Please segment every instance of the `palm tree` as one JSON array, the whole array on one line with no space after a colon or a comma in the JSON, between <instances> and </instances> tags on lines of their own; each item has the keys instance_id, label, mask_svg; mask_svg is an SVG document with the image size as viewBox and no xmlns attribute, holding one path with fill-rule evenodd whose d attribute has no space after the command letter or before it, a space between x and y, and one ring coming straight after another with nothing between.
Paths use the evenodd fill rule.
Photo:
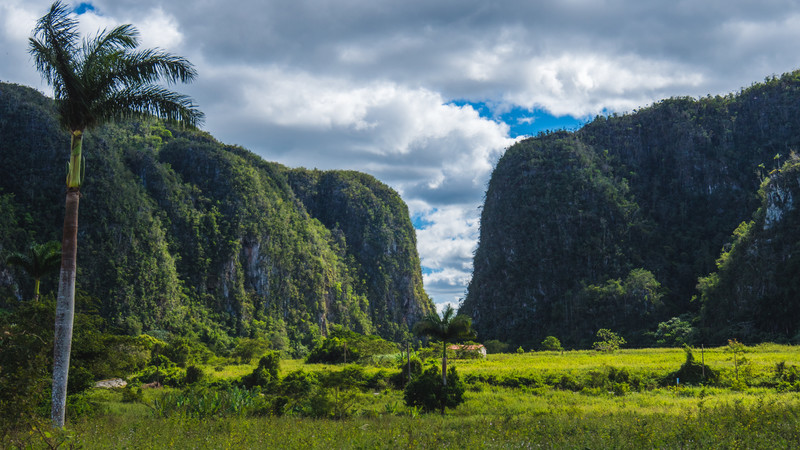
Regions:
<instances>
[{"instance_id":1,"label":"palm tree","mask_svg":"<svg viewBox=\"0 0 800 450\"><path fill-rule=\"evenodd\" d=\"M57 241L51 241L44 244L33 244L29 247L27 252L15 252L9 255L6 260L7 264L19 267L34 279L34 301L38 301L40 293L40 284L41 278L59 268L61 260L61 244Z\"/></svg>"},{"instance_id":2,"label":"palm tree","mask_svg":"<svg viewBox=\"0 0 800 450\"><path fill-rule=\"evenodd\" d=\"M36 68L54 89L54 95L61 123L71 136L71 150L66 181L67 187L62 247L62 257L56 314L53 385L52 419L56 427L63 427L66 390L74 311L78 216L80 187L85 178L85 161L82 156L82 138L86 130L111 120L152 115L194 126L202 120L202 115L188 97L173 92L156 84L161 78L171 82L190 82L197 73L187 60L156 49L138 50L138 31L131 25L121 25L109 31L103 30L93 37L81 41L77 28L78 24L68 7L59 1L53 3L48 13L38 20L31 37L29 50L34 60Z\"/></svg>"},{"instance_id":3,"label":"palm tree","mask_svg":"<svg viewBox=\"0 0 800 450\"><path fill-rule=\"evenodd\" d=\"M466 316L460 315L456 315L456 311L449 304L444 308L441 318L435 311L428 314L414 326L414 332L419 335L424 335L442 341L443 350L442 369L442 383L446 388L447 382L447 343L451 341L472 338L474 334L471 329L471 319Z\"/></svg>"}]
</instances>

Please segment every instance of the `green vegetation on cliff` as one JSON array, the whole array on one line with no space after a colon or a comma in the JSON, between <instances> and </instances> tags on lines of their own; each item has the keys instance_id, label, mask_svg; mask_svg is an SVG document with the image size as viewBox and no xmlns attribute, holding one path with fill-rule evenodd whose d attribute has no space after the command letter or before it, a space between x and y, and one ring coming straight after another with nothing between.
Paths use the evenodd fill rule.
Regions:
<instances>
[{"instance_id":1,"label":"green vegetation on cliff","mask_svg":"<svg viewBox=\"0 0 800 450\"><path fill-rule=\"evenodd\" d=\"M719 298L735 299L726 294L715 297L707 289L696 302L698 280L716 269L715 262L733 230L760 208L759 185L770 170L777 169L800 144L800 71L754 85L735 95L665 100L630 114L599 117L574 133L554 132L523 140L510 148L497 164L489 185L482 213L480 243L475 255L473 277L461 311L471 316L481 339L498 339L532 347L548 335L558 336L569 346L587 347L587 337L600 328L613 328L635 345L651 345L658 324L673 317L698 318L702 304L705 312L694 338L710 339L707 343L720 344L733 337L750 341L768 339L786 342L796 337L795 326L777 325L770 317L781 315L795 324L799 307L781 299L791 288L777 281L789 276L795 261L788 256L796 244L788 230L798 225L793 215L787 217L771 252L786 257L749 261L754 268L713 284L715 274L700 283L718 292L737 288L749 307L726 305ZM649 288L642 290L624 282L632 276ZM750 307L756 304L771 305L762 311Z\"/></svg>"},{"instance_id":2,"label":"green vegetation on cliff","mask_svg":"<svg viewBox=\"0 0 800 450\"><path fill-rule=\"evenodd\" d=\"M84 144L88 177L82 189L78 288L95 301L95 311L107 329L118 333L197 337L215 350L231 350L234 336L264 339L280 349L301 355L316 344L332 324L393 339L401 338L422 314L433 309L423 290L414 232L404 203L395 192L368 175L352 173L315 173L321 179L335 179L346 187L317 198L296 182L305 171L288 169L278 164L266 162L245 149L223 145L204 132L174 128L155 119L107 125L87 135ZM63 172L62 137L51 101L30 88L0 83L0 132L4 135L3 152L8 174L0 181L0 248L5 254L58 237L62 220ZM0 262L0 308L13 309L33 294L25 274ZM56 280L42 280L42 293L52 291Z\"/></svg>"},{"instance_id":3,"label":"green vegetation on cliff","mask_svg":"<svg viewBox=\"0 0 800 450\"><path fill-rule=\"evenodd\" d=\"M800 293L800 235L798 231L800 213L795 203L800 193L800 161L793 152L781 169L773 170L764 181L759 193L763 203L749 222L742 222L736 229L717 260L717 271L700 279L698 286L702 306L701 323L703 333L712 338L720 339L730 336L744 336L750 340L779 341L800 336L800 308L797 303Z\"/></svg>"}]
</instances>

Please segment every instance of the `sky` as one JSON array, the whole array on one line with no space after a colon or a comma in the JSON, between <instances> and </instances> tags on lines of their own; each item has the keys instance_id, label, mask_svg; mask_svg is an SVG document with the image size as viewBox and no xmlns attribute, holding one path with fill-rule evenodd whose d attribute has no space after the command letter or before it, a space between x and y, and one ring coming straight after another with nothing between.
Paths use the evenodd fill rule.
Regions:
<instances>
[{"instance_id":1,"label":"sky","mask_svg":"<svg viewBox=\"0 0 800 450\"><path fill-rule=\"evenodd\" d=\"M480 207L492 169L506 148L518 140L545 130L576 129L600 114L627 113L667 97L723 95L800 67L800 1L656 0L226 0L96 0L70 3L78 15L83 34L129 22L140 30L142 48L157 47L189 59L200 73L194 83L173 88L192 97L207 117L203 128L223 143L243 146L268 160L294 167L361 170L394 188L407 203L416 231L426 291L439 306L463 299L471 274L473 253L478 243ZM0 81L29 85L52 95L35 70L26 48L35 21L49 9L50 0L0 0Z\"/></svg>"}]
</instances>

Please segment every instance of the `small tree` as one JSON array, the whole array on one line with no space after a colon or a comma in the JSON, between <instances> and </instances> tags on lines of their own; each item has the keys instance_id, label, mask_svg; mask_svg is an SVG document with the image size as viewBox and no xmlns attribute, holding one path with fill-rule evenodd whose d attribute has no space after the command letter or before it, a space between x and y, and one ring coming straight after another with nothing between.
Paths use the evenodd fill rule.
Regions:
<instances>
[{"instance_id":1,"label":"small tree","mask_svg":"<svg viewBox=\"0 0 800 450\"><path fill-rule=\"evenodd\" d=\"M542 350L547 351L563 351L562 345L559 339L554 336L547 336L541 343Z\"/></svg>"},{"instance_id":2,"label":"small tree","mask_svg":"<svg viewBox=\"0 0 800 450\"><path fill-rule=\"evenodd\" d=\"M270 389L275 387L279 380L278 376L280 367L280 353L275 351L267 351L261 358L257 368L252 372L242 378L242 384L249 389L255 386L259 386L265 389Z\"/></svg>"},{"instance_id":3,"label":"small tree","mask_svg":"<svg viewBox=\"0 0 800 450\"><path fill-rule=\"evenodd\" d=\"M407 385L404 391L404 399L407 406L417 406L421 408L425 411L432 411L441 406L443 414L445 407L455 408L464 401L463 396L465 389L463 384L460 380L454 367L450 367L448 375L450 383L446 385L439 383L439 369L432 365L410 381Z\"/></svg>"},{"instance_id":4,"label":"small tree","mask_svg":"<svg viewBox=\"0 0 800 450\"><path fill-rule=\"evenodd\" d=\"M428 336L436 339L442 341L442 384L446 390L447 382L447 343L452 341L466 339L474 337L474 334L471 329L471 319L465 316L457 316L455 311L449 303L444 309L441 317L435 312L429 314L416 324L414 328L415 333ZM442 414L444 414L445 403L441 404Z\"/></svg>"},{"instance_id":5,"label":"small tree","mask_svg":"<svg viewBox=\"0 0 800 450\"><path fill-rule=\"evenodd\" d=\"M725 351L732 353L732 359L734 363L735 373L737 385L739 381L739 367L740 367L748 363L747 359L742 355L747 351L747 347L736 339L729 339L728 342L727 347Z\"/></svg>"},{"instance_id":6,"label":"small tree","mask_svg":"<svg viewBox=\"0 0 800 450\"><path fill-rule=\"evenodd\" d=\"M623 345L626 344L626 340L622 337L608 329L599 329L596 336L600 340L593 343L593 348L598 351L612 353L617 350Z\"/></svg>"},{"instance_id":7,"label":"small tree","mask_svg":"<svg viewBox=\"0 0 800 450\"><path fill-rule=\"evenodd\" d=\"M677 317L673 317L667 321L659 323L655 335L658 346L681 346L687 344L693 331L691 324Z\"/></svg>"},{"instance_id":8,"label":"small tree","mask_svg":"<svg viewBox=\"0 0 800 450\"><path fill-rule=\"evenodd\" d=\"M26 252L15 252L9 255L6 260L8 265L19 267L27 273L30 277L34 279L34 301L38 301L40 294L40 284L41 278L59 269L61 261L61 243L57 241L51 241L44 244L32 244Z\"/></svg>"}]
</instances>

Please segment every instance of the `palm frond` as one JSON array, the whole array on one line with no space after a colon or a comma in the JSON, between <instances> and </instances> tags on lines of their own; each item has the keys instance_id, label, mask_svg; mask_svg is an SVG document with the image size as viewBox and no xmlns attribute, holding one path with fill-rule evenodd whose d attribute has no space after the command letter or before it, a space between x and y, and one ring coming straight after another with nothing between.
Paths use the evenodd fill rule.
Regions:
<instances>
[{"instance_id":1,"label":"palm frond","mask_svg":"<svg viewBox=\"0 0 800 450\"><path fill-rule=\"evenodd\" d=\"M61 244L56 241L51 241L44 244L32 244L26 252L16 252L12 253L6 258L6 264L19 267L34 279L38 279L59 267L61 260Z\"/></svg>"},{"instance_id":2,"label":"palm frond","mask_svg":"<svg viewBox=\"0 0 800 450\"><path fill-rule=\"evenodd\" d=\"M167 53L157 49L149 49L126 54L124 58L118 60L112 74L115 79L130 84L149 84L161 79L166 79L168 83L184 82L192 82L196 78L197 73L192 64L184 58Z\"/></svg>"},{"instance_id":3,"label":"palm frond","mask_svg":"<svg viewBox=\"0 0 800 450\"><path fill-rule=\"evenodd\" d=\"M166 120L182 122L190 126L196 126L202 123L204 115L196 107L188 96L176 93L160 86L147 85L131 87L109 95L107 99L97 103L94 109L95 115L112 117L116 119L136 118L148 115L153 115Z\"/></svg>"},{"instance_id":4,"label":"palm frond","mask_svg":"<svg viewBox=\"0 0 800 450\"><path fill-rule=\"evenodd\" d=\"M447 305L440 316L435 312L430 313L421 319L414 327L414 332L419 335L425 335L444 342L454 340L472 338L474 334L471 329L471 319L465 316L458 316L452 306Z\"/></svg>"},{"instance_id":5,"label":"palm frond","mask_svg":"<svg viewBox=\"0 0 800 450\"><path fill-rule=\"evenodd\" d=\"M136 51L139 33L132 25L123 25L100 32L92 38L83 40L80 53L76 47L79 39L76 21L66 6L60 0L55 2L48 13L39 20L30 41L29 51L34 58L36 67L54 90L57 106L62 124L70 130L83 130L113 119L151 115L196 126L202 122L203 115L188 97L154 85L163 79L167 84L192 81L197 75L196 69L185 59L156 49Z\"/></svg>"},{"instance_id":6,"label":"palm frond","mask_svg":"<svg viewBox=\"0 0 800 450\"><path fill-rule=\"evenodd\" d=\"M91 39L84 40L82 48L82 60L80 65L82 69L81 78L85 81L93 81L99 79L111 80L110 73L116 60L125 58L126 51L133 49L138 45L138 31L130 23L116 27L110 31L104 30ZM107 80L100 84L107 84Z\"/></svg>"},{"instance_id":7,"label":"palm frond","mask_svg":"<svg viewBox=\"0 0 800 450\"><path fill-rule=\"evenodd\" d=\"M29 53L33 56L35 66L45 79L54 89L55 99L77 98L81 96L83 90L79 79L76 74L76 63L74 57L79 39L78 24L76 20L71 17L68 7L57 1L51 7L50 11L38 21L33 31L33 35L29 40ZM62 120L63 125L67 123Z\"/></svg>"},{"instance_id":8,"label":"palm frond","mask_svg":"<svg viewBox=\"0 0 800 450\"><path fill-rule=\"evenodd\" d=\"M29 273L33 270L34 266L29 254L21 252L13 252L6 257L6 264L10 266L15 266L20 268L27 273Z\"/></svg>"}]
</instances>

